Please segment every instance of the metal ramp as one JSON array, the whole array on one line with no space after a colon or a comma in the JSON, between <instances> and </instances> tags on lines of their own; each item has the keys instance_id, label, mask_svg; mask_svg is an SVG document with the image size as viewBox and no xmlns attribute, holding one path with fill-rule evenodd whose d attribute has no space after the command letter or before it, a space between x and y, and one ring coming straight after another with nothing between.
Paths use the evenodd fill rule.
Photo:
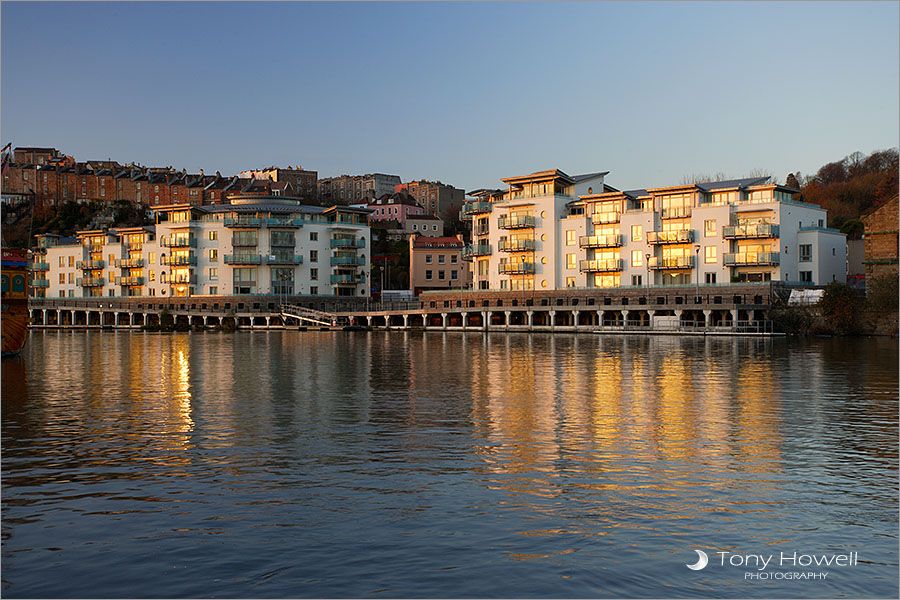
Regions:
<instances>
[{"instance_id":1,"label":"metal ramp","mask_svg":"<svg viewBox=\"0 0 900 600\"><path fill-rule=\"evenodd\" d=\"M347 326L351 323L348 317L291 304L285 304L281 306L281 314L283 319L290 318L299 320L300 322L311 323L322 326Z\"/></svg>"}]
</instances>

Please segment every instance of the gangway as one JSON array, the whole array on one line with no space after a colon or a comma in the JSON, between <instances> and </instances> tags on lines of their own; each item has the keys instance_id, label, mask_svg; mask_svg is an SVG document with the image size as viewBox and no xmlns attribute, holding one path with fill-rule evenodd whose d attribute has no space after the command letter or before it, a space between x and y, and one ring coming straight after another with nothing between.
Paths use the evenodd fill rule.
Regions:
<instances>
[{"instance_id":1,"label":"gangway","mask_svg":"<svg viewBox=\"0 0 900 600\"><path fill-rule=\"evenodd\" d=\"M281 307L281 313L283 318L291 317L302 322L308 322L323 326L346 326L351 323L348 317L291 304L283 304Z\"/></svg>"}]
</instances>

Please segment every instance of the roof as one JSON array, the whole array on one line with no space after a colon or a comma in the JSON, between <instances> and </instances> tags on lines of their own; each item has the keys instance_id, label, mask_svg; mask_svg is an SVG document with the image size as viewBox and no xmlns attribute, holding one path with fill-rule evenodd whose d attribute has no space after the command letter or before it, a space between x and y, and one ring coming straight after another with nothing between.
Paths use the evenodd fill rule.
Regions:
<instances>
[{"instance_id":1,"label":"roof","mask_svg":"<svg viewBox=\"0 0 900 600\"><path fill-rule=\"evenodd\" d=\"M748 178L711 182L697 183L695 186L706 192L728 189L741 189L749 186L763 184L768 180L768 177L756 177L752 178Z\"/></svg>"},{"instance_id":2,"label":"roof","mask_svg":"<svg viewBox=\"0 0 900 600\"><path fill-rule=\"evenodd\" d=\"M442 219L437 216L429 214L417 214L413 215L407 215L405 220L432 220L441 221Z\"/></svg>"},{"instance_id":3,"label":"roof","mask_svg":"<svg viewBox=\"0 0 900 600\"><path fill-rule=\"evenodd\" d=\"M384 194L378 198L373 200L369 204L370 206L374 205L378 206L391 205L406 205L418 207L424 209L419 202L409 195L398 192L395 192L390 194Z\"/></svg>"},{"instance_id":4,"label":"roof","mask_svg":"<svg viewBox=\"0 0 900 600\"><path fill-rule=\"evenodd\" d=\"M570 178L576 183L587 180L608 175L610 171L606 171L602 172L599 172L587 174L575 175Z\"/></svg>"},{"instance_id":5,"label":"roof","mask_svg":"<svg viewBox=\"0 0 900 600\"><path fill-rule=\"evenodd\" d=\"M574 183L573 179L568 175L559 169L551 169L549 170L535 172L528 175L518 176L506 178L501 178L501 181L510 185L515 185L521 183L525 183L536 180L553 179L561 179L570 183Z\"/></svg>"},{"instance_id":6,"label":"roof","mask_svg":"<svg viewBox=\"0 0 900 600\"><path fill-rule=\"evenodd\" d=\"M421 236L414 236L413 245L414 248L424 248L445 247L462 248L464 247L464 243L454 236L433 237Z\"/></svg>"}]
</instances>

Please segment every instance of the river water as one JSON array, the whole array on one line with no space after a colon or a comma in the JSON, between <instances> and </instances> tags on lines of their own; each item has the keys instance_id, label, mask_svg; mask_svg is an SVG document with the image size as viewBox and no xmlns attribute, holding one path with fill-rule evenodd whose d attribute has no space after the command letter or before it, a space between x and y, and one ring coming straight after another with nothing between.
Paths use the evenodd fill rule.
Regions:
<instances>
[{"instance_id":1,"label":"river water","mask_svg":"<svg viewBox=\"0 0 900 600\"><path fill-rule=\"evenodd\" d=\"M2 589L4 597L793 597L898 597L898 345L890 339L782 339L409 332L286 332L182 333L34 331L22 357L2 362ZM707 568L693 571L697 549L709 556Z\"/></svg>"}]
</instances>

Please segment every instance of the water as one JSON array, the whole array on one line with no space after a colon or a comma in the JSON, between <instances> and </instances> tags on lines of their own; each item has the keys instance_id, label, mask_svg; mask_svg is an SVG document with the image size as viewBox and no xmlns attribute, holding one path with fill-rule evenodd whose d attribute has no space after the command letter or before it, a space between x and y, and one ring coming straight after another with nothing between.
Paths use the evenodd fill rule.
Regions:
<instances>
[{"instance_id":1,"label":"water","mask_svg":"<svg viewBox=\"0 0 900 600\"><path fill-rule=\"evenodd\" d=\"M34 331L23 357L2 362L3 524L2 571L4 597L898 597L898 346L892 339L788 340L529 334L262 332L172 334ZM766 567L764 573L827 572L825 580L745 580L757 567L731 566L730 559L801 554L860 553L854 567ZM706 550L711 564L698 572L684 566L697 560L694 550Z\"/></svg>"}]
</instances>

